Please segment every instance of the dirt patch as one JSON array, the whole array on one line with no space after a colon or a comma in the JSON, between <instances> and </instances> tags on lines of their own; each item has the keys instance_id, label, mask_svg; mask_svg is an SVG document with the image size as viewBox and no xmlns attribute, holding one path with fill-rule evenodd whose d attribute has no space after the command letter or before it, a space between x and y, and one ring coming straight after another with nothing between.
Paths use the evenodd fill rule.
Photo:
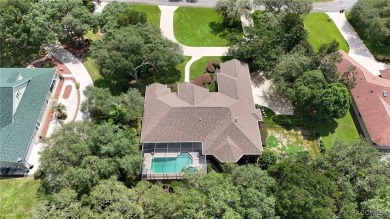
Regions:
<instances>
[{"instance_id":1,"label":"dirt patch","mask_svg":"<svg viewBox=\"0 0 390 219\"><path fill-rule=\"evenodd\" d=\"M64 100L65 99L68 99L70 95L72 90L72 86L71 85L67 85L65 88L63 95Z\"/></svg>"},{"instance_id":2,"label":"dirt patch","mask_svg":"<svg viewBox=\"0 0 390 219\"><path fill-rule=\"evenodd\" d=\"M316 138L307 130L297 127L290 129L286 129L280 126L275 126L277 127L268 128L268 137L267 141L269 149L277 152L283 154L294 154L298 153L302 151L306 151L313 156L317 156L319 153L319 149L317 145Z\"/></svg>"}]
</instances>

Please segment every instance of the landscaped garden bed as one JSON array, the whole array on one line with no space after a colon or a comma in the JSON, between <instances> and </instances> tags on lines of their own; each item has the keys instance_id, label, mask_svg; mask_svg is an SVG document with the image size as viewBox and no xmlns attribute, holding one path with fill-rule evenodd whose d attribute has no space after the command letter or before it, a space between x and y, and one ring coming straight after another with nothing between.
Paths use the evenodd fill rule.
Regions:
<instances>
[{"instance_id":1,"label":"landscaped garden bed","mask_svg":"<svg viewBox=\"0 0 390 219\"><path fill-rule=\"evenodd\" d=\"M72 91L72 86L71 85L67 85L65 88L63 95L63 99L68 99Z\"/></svg>"}]
</instances>

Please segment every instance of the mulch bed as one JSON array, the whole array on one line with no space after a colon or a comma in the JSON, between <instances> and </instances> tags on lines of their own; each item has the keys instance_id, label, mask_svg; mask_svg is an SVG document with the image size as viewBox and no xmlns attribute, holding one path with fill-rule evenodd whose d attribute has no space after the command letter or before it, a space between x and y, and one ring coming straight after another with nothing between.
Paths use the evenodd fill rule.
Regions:
<instances>
[{"instance_id":1,"label":"mulch bed","mask_svg":"<svg viewBox=\"0 0 390 219\"><path fill-rule=\"evenodd\" d=\"M63 99L68 99L70 95L72 90L72 86L71 85L67 85L65 88L63 95Z\"/></svg>"},{"instance_id":2,"label":"mulch bed","mask_svg":"<svg viewBox=\"0 0 390 219\"><path fill-rule=\"evenodd\" d=\"M70 70L61 62L57 59L53 57L54 58L49 58L41 62L35 63L33 66L36 68L49 67L53 67L57 68L57 74L71 74ZM47 63L51 63L50 64L46 64ZM45 64L47 65L46 67Z\"/></svg>"},{"instance_id":3,"label":"mulch bed","mask_svg":"<svg viewBox=\"0 0 390 219\"><path fill-rule=\"evenodd\" d=\"M64 82L63 80L59 80L53 97L52 105L51 106L49 101L47 108L48 107L50 107L49 111L47 114L46 120L45 121L44 126L41 132L40 136L45 137L46 137L47 132L51 121L52 116L52 112L51 107L56 105L62 89Z\"/></svg>"},{"instance_id":4,"label":"mulch bed","mask_svg":"<svg viewBox=\"0 0 390 219\"><path fill-rule=\"evenodd\" d=\"M192 82L194 84L201 87L204 87L204 84L208 84L212 82L213 79L212 78L210 75L211 74L206 73L194 79Z\"/></svg>"},{"instance_id":5,"label":"mulch bed","mask_svg":"<svg viewBox=\"0 0 390 219\"><path fill-rule=\"evenodd\" d=\"M84 41L79 41L75 40L75 42L66 44L63 44L64 49L65 49L73 55L79 59L82 59L85 54L89 51L90 41L87 39L82 40Z\"/></svg>"}]
</instances>

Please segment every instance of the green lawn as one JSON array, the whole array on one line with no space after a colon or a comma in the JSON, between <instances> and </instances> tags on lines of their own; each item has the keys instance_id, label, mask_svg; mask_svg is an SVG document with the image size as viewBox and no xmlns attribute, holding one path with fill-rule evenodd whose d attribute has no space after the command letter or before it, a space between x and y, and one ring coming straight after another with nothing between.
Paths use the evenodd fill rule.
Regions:
<instances>
[{"instance_id":1,"label":"green lawn","mask_svg":"<svg viewBox=\"0 0 390 219\"><path fill-rule=\"evenodd\" d=\"M160 27L160 15L161 13L159 8L155 5L144 5L136 4L132 4L128 6L139 11L145 12L147 15L147 22L155 25L158 27Z\"/></svg>"},{"instance_id":2,"label":"green lawn","mask_svg":"<svg viewBox=\"0 0 390 219\"><path fill-rule=\"evenodd\" d=\"M317 131L321 134L323 142L324 142L325 148L328 148L333 146L336 140L336 139L341 140L348 142L351 142L359 139L359 135L357 130L350 113L348 112L346 116L340 119L335 119L336 127L334 130L335 124L331 123L325 123L317 127Z\"/></svg>"},{"instance_id":3,"label":"green lawn","mask_svg":"<svg viewBox=\"0 0 390 219\"><path fill-rule=\"evenodd\" d=\"M304 24L308 32L308 40L315 50L317 50L321 44L329 43L335 40L341 44L339 48L347 53L349 52L349 47L347 43L333 22L328 22L328 16L324 13L320 13L314 12L310 13L305 17Z\"/></svg>"},{"instance_id":4,"label":"green lawn","mask_svg":"<svg viewBox=\"0 0 390 219\"><path fill-rule=\"evenodd\" d=\"M191 58L190 56L184 56L184 61L178 65L177 64L176 69L180 71L181 74L180 81L177 82L180 83L184 82L185 78L185 67L188 62Z\"/></svg>"},{"instance_id":5,"label":"green lawn","mask_svg":"<svg viewBox=\"0 0 390 219\"><path fill-rule=\"evenodd\" d=\"M15 179L8 179L0 180L0 218L31 218L31 212L36 203L36 195L39 185L39 181L35 180L31 178L19 178Z\"/></svg>"},{"instance_id":6,"label":"green lawn","mask_svg":"<svg viewBox=\"0 0 390 219\"><path fill-rule=\"evenodd\" d=\"M207 67L208 62L216 60L221 60L221 57L217 56L205 56L198 60L193 63L190 68L190 80L193 80L204 73L205 71L206 65Z\"/></svg>"},{"instance_id":7,"label":"green lawn","mask_svg":"<svg viewBox=\"0 0 390 219\"><path fill-rule=\"evenodd\" d=\"M98 33L93 33L93 31L89 30L84 36L84 38L88 39L92 41L100 40L102 39L102 35L101 35Z\"/></svg>"},{"instance_id":8,"label":"green lawn","mask_svg":"<svg viewBox=\"0 0 390 219\"><path fill-rule=\"evenodd\" d=\"M98 66L95 59L94 59L90 57L86 56L82 61L83 64L87 70L91 77L93 81L95 81L100 78L101 78L101 75L100 75Z\"/></svg>"},{"instance_id":9,"label":"green lawn","mask_svg":"<svg viewBox=\"0 0 390 219\"><path fill-rule=\"evenodd\" d=\"M234 29L229 29L222 25L222 15L216 13L214 8L206 8L184 7L179 7L174 14L174 30L175 38L182 44L188 46L211 46L215 47L227 45L230 34L242 34L242 30L241 26Z\"/></svg>"}]
</instances>

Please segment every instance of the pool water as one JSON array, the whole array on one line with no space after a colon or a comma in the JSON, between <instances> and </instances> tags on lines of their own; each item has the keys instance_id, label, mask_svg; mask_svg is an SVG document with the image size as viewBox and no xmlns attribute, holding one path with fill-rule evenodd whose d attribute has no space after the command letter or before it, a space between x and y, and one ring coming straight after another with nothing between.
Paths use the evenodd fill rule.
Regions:
<instances>
[{"instance_id":1,"label":"pool water","mask_svg":"<svg viewBox=\"0 0 390 219\"><path fill-rule=\"evenodd\" d=\"M151 170L152 168L152 173L178 173L182 172L182 169L189 166L193 164L192 156L187 153L182 153L175 157L157 157L152 159L152 165Z\"/></svg>"}]
</instances>

